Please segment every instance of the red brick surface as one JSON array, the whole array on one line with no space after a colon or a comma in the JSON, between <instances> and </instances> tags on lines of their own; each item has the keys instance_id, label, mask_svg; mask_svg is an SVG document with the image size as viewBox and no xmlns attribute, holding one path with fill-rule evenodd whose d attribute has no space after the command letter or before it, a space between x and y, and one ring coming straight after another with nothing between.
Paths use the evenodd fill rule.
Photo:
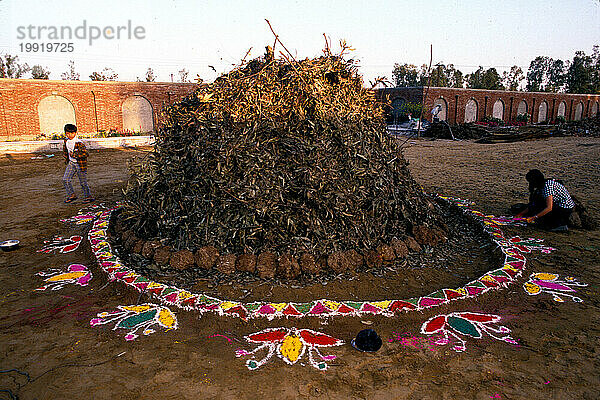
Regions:
<instances>
[{"instance_id":1,"label":"red brick surface","mask_svg":"<svg viewBox=\"0 0 600 400\"><path fill-rule=\"evenodd\" d=\"M155 127L160 124L160 112L164 105L171 103L183 97L193 91L197 84L192 83L132 82L104 82L41 80L28 79L1 79L0 80L0 137L15 139L22 136L39 135L40 127L38 115L38 104L45 96L56 95L63 96L73 104L79 132L87 133L94 132L98 130L123 129L122 103L130 96L137 95L145 97L152 106L154 115Z\"/></svg>"},{"instance_id":2,"label":"red brick surface","mask_svg":"<svg viewBox=\"0 0 600 400\"><path fill-rule=\"evenodd\" d=\"M38 105L43 98L52 95L61 95L73 104L79 132L90 133L98 130L123 129L122 103L130 96L139 95L145 97L153 107L155 127L160 125L161 110L166 105L178 100L193 91L197 84L190 83L68 81L0 78L0 138L16 139L20 137L39 135L40 129L38 110ZM569 120L574 119L576 105L581 102L583 106L583 117L592 116L594 102L600 102L600 95L502 91L431 87L427 93L425 103L427 110L431 110L436 99L443 98L447 103L447 121L451 123L463 123L465 118L465 107L468 100L473 98L478 104L477 121L482 120L485 115L492 115L492 108L495 101L500 98L504 103L504 121L512 121L516 119L518 105L521 100L526 100L532 123L537 123L539 105L545 100L548 104L547 119L552 120L556 117L560 102L565 101L566 107L565 117ZM381 89L378 94L386 96L391 100L399 97L412 102L420 102L424 92L423 87ZM424 119L430 119L431 115L424 114Z\"/></svg>"},{"instance_id":3,"label":"red brick surface","mask_svg":"<svg viewBox=\"0 0 600 400\"><path fill-rule=\"evenodd\" d=\"M591 117L594 102L600 102L600 95L594 94L575 94L509 91L447 88L430 87L425 102L426 110L431 110L436 99L443 98L447 103L447 122L452 123L463 123L465 118L465 106L470 99L474 99L478 104L477 121L482 120L484 116L491 116L494 103L500 98L504 104L504 121L515 121L517 114L517 109L521 100L525 100L528 106L528 113L531 119L529 122L537 123L539 106L543 100L548 103L547 114L547 119L552 121L556 118L559 105L564 100L566 104L565 116L568 121L574 119L576 106L580 101L583 105L582 118ZM378 95L385 95L391 100L401 97L410 102L420 102L423 92L428 90L421 87L395 88L380 89ZM424 119L431 120L431 115L424 115Z\"/></svg>"}]
</instances>

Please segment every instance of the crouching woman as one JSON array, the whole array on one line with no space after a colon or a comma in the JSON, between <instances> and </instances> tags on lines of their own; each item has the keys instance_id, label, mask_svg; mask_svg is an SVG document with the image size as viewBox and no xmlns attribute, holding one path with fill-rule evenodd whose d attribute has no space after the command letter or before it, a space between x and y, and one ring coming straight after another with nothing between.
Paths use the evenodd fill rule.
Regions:
<instances>
[{"instance_id":1,"label":"crouching woman","mask_svg":"<svg viewBox=\"0 0 600 400\"><path fill-rule=\"evenodd\" d=\"M526 174L526 178L529 183L530 199L528 207L515 216L520 217L525 216L528 223L535 223L546 229L557 232L563 232L568 231L568 224L569 218L575 206L574 202L566 188L560 181L553 179L545 179L543 174L538 169L532 169Z\"/></svg>"}]
</instances>

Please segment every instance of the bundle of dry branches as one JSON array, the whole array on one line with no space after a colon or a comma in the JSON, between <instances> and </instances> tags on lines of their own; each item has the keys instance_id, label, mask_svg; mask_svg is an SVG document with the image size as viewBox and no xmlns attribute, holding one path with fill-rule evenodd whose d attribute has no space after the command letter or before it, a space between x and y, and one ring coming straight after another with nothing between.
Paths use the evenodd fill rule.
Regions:
<instances>
[{"instance_id":1,"label":"bundle of dry branches","mask_svg":"<svg viewBox=\"0 0 600 400\"><path fill-rule=\"evenodd\" d=\"M130 180L125 197L124 220L141 238L164 238L176 249L210 246L232 253L271 251L279 252L325 254L348 249L371 249L384 242L410 234L415 226L438 225L438 213L412 178L402 155L385 132L382 107L371 90L364 88L355 63L343 56L349 47L342 41L340 54L332 55L328 44L321 57L297 61L288 53L276 59L270 46L264 56L243 64L209 84L203 84L191 95L166 109L165 123L157 137L155 149Z\"/></svg>"}]
</instances>

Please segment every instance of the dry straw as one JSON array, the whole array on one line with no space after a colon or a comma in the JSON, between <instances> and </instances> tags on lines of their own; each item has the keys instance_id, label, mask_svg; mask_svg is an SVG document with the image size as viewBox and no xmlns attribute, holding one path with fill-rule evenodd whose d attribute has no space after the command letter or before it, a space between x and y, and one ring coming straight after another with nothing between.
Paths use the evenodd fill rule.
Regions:
<instances>
[{"instance_id":1,"label":"dry straw","mask_svg":"<svg viewBox=\"0 0 600 400\"><path fill-rule=\"evenodd\" d=\"M322 56L298 61L287 51L276 58L270 45L263 57L246 62L218 78L211 84L200 84L194 93L167 108L154 151L137 169L126 190L124 216L126 222L139 236L165 238L174 249L216 246L222 253L263 252L329 254L336 251L355 249L362 251L404 236L417 224L434 225L438 215L409 173L406 161L393 141L385 132L382 103L377 100L373 91L364 87L354 60L345 58L350 48L342 40L340 53L332 54L328 42Z\"/></svg>"}]
</instances>

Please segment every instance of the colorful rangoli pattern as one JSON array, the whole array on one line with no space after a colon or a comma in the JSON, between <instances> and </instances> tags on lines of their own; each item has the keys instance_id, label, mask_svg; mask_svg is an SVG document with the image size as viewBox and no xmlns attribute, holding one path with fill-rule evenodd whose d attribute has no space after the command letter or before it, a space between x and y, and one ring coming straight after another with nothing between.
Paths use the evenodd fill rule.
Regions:
<instances>
[{"instance_id":1,"label":"colorful rangoli pattern","mask_svg":"<svg viewBox=\"0 0 600 400\"><path fill-rule=\"evenodd\" d=\"M538 295L541 293L547 293L552 295L554 300L558 302L564 302L563 296L569 298L575 302L583 302L583 300L575 295L576 291L573 287L584 287L588 284L578 282L572 277L566 277L561 281L558 274L542 272L543 273L535 273L531 274L529 279L523 286L527 294L532 295Z\"/></svg>"},{"instance_id":2,"label":"colorful rangoli pattern","mask_svg":"<svg viewBox=\"0 0 600 400\"><path fill-rule=\"evenodd\" d=\"M103 211L95 221L88 234L92 249L101 267L108 275L110 280L117 280L137 290L151 295L164 305L179 307L188 310L195 310L201 313L208 312L245 319L264 317L270 319L285 317L300 317L313 316L317 317L379 315L390 317L402 312L422 310L448 303L455 300L477 296L490 290L506 287L520 277L526 265L525 255L534 250L548 252L553 249L541 245L541 241L534 239L506 238L500 228L500 224L492 217L471 209L472 202L446 197L440 197L455 204L480 221L493 240L503 251L505 258L501 266L458 288L445 288L423 296L407 299L396 299L376 301L339 301L323 299L303 303L291 302L259 302L245 303L220 299L200 293L194 293L166 284L153 281L129 268L114 254L106 238L109 220L112 210Z\"/></svg>"},{"instance_id":3,"label":"colorful rangoli pattern","mask_svg":"<svg viewBox=\"0 0 600 400\"><path fill-rule=\"evenodd\" d=\"M421 333L429 335L441 333L443 337L434 343L440 345L448 344L452 338L459 342L452 347L457 352L462 352L466 350L466 342L462 336L478 339L482 338L484 333L495 339L512 344L518 344L513 338L509 336L510 330L503 326L495 325L500 321L501 317L496 315L475 313L471 312L457 312L444 315L438 315L426 321L421 328Z\"/></svg>"},{"instance_id":4,"label":"colorful rangoli pattern","mask_svg":"<svg viewBox=\"0 0 600 400\"><path fill-rule=\"evenodd\" d=\"M81 286L87 286L92 278L92 274L85 265L77 264L70 264L66 271L59 269L51 269L44 271L38 272L37 275L47 277L44 281L44 285L35 290L44 291L48 289L54 290L58 290L64 287L65 285L74 284Z\"/></svg>"},{"instance_id":5,"label":"colorful rangoli pattern","mask_svg":"<svg viewBox=\"0 0 600 400\"><path fill-rule=\"evenodd\" d=\"M498 225L502 225L523 226L527 226L527 223L525 218L512 217L506 216L498 216L498 217L490 215L488 215L485 217L491 221L492 221Z\"/></svg>"},{"instance_id":6,"label":"colorful rangoli pattern","mask_svg":"<svg viewBox=\"0 0 600 400\"><path fill-rule=\"evenodd\" d=\"M517 249L522 253L531 253L532 250L538 250L546 254L550 253L557 249L543 245L543 239L537 239L533 238L523 239L518 236L516 236L504 241L501 241L500 246L507 247L511 246Z\"/></svg>"},{"instance_id":7,"label":"colorful rangoli pattern","mask_svg":"<svg viewBox=\"0 0 600 400\"><path fill-rule=\"evenodd\" d=\"M252 355L263 349L267 348L267 354L262 359L257 360L253 357L246 361L246 366L251 370L256 370L270 360L275 353L285 362L290 365L295 364L308 350L308 361L310 365L319 370L325 370L329 367L325 361L333 360L337 356L327 355L322 355L318 348L321 347L331 347L343 345L343 341L322 333L307 329L285 328L270 328L244 337L250 343L260 344L260 345L250 352L243 350L236 350L236 357Z\"/></svg>"},{"instance_id":8,"label":"colorful rangoli pattern","mask_svg":"<svg viewBox=\"0 0 600 400\"><path fill-rule=\"evenodd\" d=\"M44 245L42 249L38 250L38 252L49 253L56 251L63 253L68 253L73 251L77 249L82 241L82 236L74 235L67 239L57 236L49 240L44 240Z\"/></svg>"},{"instance_id":9,"label":"colorful rangoli pattern","mask_svg":"<svg viewBox=\"0 0 600 400\"><path fill-rule=\"evenodd\" d=\"M148 335L154 333L153 326L159 326L166 329L177 329L178 325L176 316L168 308L149 303L144 304L125 306L118 306L116 311L99 313L98 316L90 321L90 325L94 326L115 323L113 330L124 329L129 332L124 336L126 340L130 341L136 339L139 335L136 333L141 330L143 335Z\"/></svg>"},{"instance_id":10,"label":"colorful rangoli pattern","mask_svg":"<svg viewBox=\"0 0 600 400\"><path fill-rule=\"evenodd\" d=\"M87 224L94 221L102 215L102 212L108 208L103 204L93 205L79 210L78 214L69 218L59 220L64 223L78 225L82 225Z\"/></svg>"}]
</instances>

